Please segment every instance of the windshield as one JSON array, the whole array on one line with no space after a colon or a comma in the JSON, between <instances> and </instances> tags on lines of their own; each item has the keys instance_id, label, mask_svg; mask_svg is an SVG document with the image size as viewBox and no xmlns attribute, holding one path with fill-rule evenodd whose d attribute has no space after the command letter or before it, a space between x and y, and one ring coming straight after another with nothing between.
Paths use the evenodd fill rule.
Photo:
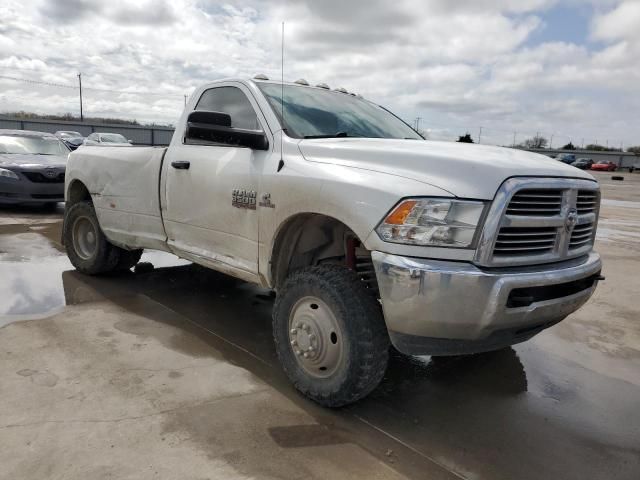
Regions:
<instances>
[{"instance_id":1,"label":"windshield","mask_svg":"<svg viewBox=\"0 0 640 480\"><path fill-rule=\"evenodd\" d=\"M601 160L596 163L602 165L606 165L610 162L603 160Z\"/></svg>"},{"instance_id":2,"label":"windshield","mask_svg":"<svg viewBox=\"0 0 640 480\"><path fill-rule=\"evenodd\" d=\"M123 136L119 134L101 134L100 137L102 142L107 143L127 143L127 139Z\"/></svg>"},{"instance_id":3,"label":"windshield","mask_svg":"<svg viewBox=\"0 0 640 480\"><path fill-rule=\"evenodd\" d=\"M381 107L360 98L347 94L316 88L288 85L284 85L284 121L282 117L282 85L269 83L257 83L290 137L299 138L348 137L413 139L423 139L416 132L401 120Z\"/></svg>"},{"instance_id":4,"label":"windshield","mask_svg":"<svg viewBox=\"0 0 640 480\"><path fill-rule=\"evenodd\" d=\"M68 138L69 137L79 137L83 136L78 132L70 131L60 131L62 132L57 132L60 137Z\"/></svg>"},{"instance_id":5,"label":"windshield","mask_svg":"<svg viewBox=\"0 0 640 480\"><path fill-rule=\"evenodd\" d=\"M0 154L29 154L52 155L68 155L69 149L56 138L52 137L16 136L0 135Z\"/></svg>"}]
</instances>

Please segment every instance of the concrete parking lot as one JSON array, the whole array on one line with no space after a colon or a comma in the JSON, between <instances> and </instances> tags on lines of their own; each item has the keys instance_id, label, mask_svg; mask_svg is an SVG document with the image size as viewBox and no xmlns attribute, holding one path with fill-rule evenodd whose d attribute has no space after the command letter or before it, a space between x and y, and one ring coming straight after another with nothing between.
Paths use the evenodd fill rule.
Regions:
<instances>
[{"instance_id":1,"label":"concrete parking lot","mask_svg":"<svg viewBox=\"0 0 640 480\"><path fill-rule=\"evenodd\" d=\"M624 182L611 181L611 173L596 174L604 192L597 246L603 256L605 280L585 308L528 342L503 351L463 358L439 359L393 355L384 383L366 400L341 410L323 410L296 394L279 369L271 340L270 319L273 298L269 291L243 284L167 255L148 251L142 258L155 266L125 275L96 278L74 272L60 243L62 211L42 212L36 208L0 207L0 477L9 479L86 478L251 478L572 479L640 479L640 174L624 174Z\"/></svg>"}]
</instances>

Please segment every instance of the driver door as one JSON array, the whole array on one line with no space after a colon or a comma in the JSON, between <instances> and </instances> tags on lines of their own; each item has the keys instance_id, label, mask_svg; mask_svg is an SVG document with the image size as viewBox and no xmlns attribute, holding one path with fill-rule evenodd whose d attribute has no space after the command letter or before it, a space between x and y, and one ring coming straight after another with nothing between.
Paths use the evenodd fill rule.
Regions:
<instances>
[{"instance_id":1,"label":"driver door","mask_svg":"<svg viewBox=\"0 0 640 480\"><path fill-rule=\"evenodd\" d=\"M270 152L231 145L215 144L187 144L183 138L182 143L169 147L163 163L165 198L163 215L169 246L178 255L196 262L250 281L258 281L258 239L259 223L257 201L262 166ZM265 130L266 121L257 115L257 106L250 92L239 84L235 86L220 86L204 91L194 110L207 110L230 114L232 127L256 130Z\"/></svg>"}]
</instances>

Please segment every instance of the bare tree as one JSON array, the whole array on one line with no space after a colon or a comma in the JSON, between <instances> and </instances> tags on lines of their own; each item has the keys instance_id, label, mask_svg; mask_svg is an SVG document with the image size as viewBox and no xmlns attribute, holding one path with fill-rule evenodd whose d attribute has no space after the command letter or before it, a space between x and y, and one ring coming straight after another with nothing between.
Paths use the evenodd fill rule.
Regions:
<instances>
[{"instance_id":1,"label":"bare tree","mask_svg":"<svg viewBox=\"0 0 640 480\"><path fill-rule=\"evenodd\" d=\"M538 149L546 148L548 144L548 140L540 135L533 136L535 137L527 139L520 145L522 148L531 149L537 148Z\"/></svg>"}]
</instances>

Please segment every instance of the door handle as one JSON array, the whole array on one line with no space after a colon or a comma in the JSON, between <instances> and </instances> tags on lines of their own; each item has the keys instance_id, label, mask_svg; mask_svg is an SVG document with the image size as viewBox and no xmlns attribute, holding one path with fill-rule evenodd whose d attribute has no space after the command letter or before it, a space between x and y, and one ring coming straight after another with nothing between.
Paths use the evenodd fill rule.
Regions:
<instances>
[{"instance_id":1,"label":"door handle","mask_svg":"<svg viewBox=\"0 0 640 480\"><path fill-rule=\"evenodd\" d=\"M188 161L173 161L172 163L171 161L171 166L177 169L189 169L190 165L190 162Z\"/></svg>"}]
</instances>

